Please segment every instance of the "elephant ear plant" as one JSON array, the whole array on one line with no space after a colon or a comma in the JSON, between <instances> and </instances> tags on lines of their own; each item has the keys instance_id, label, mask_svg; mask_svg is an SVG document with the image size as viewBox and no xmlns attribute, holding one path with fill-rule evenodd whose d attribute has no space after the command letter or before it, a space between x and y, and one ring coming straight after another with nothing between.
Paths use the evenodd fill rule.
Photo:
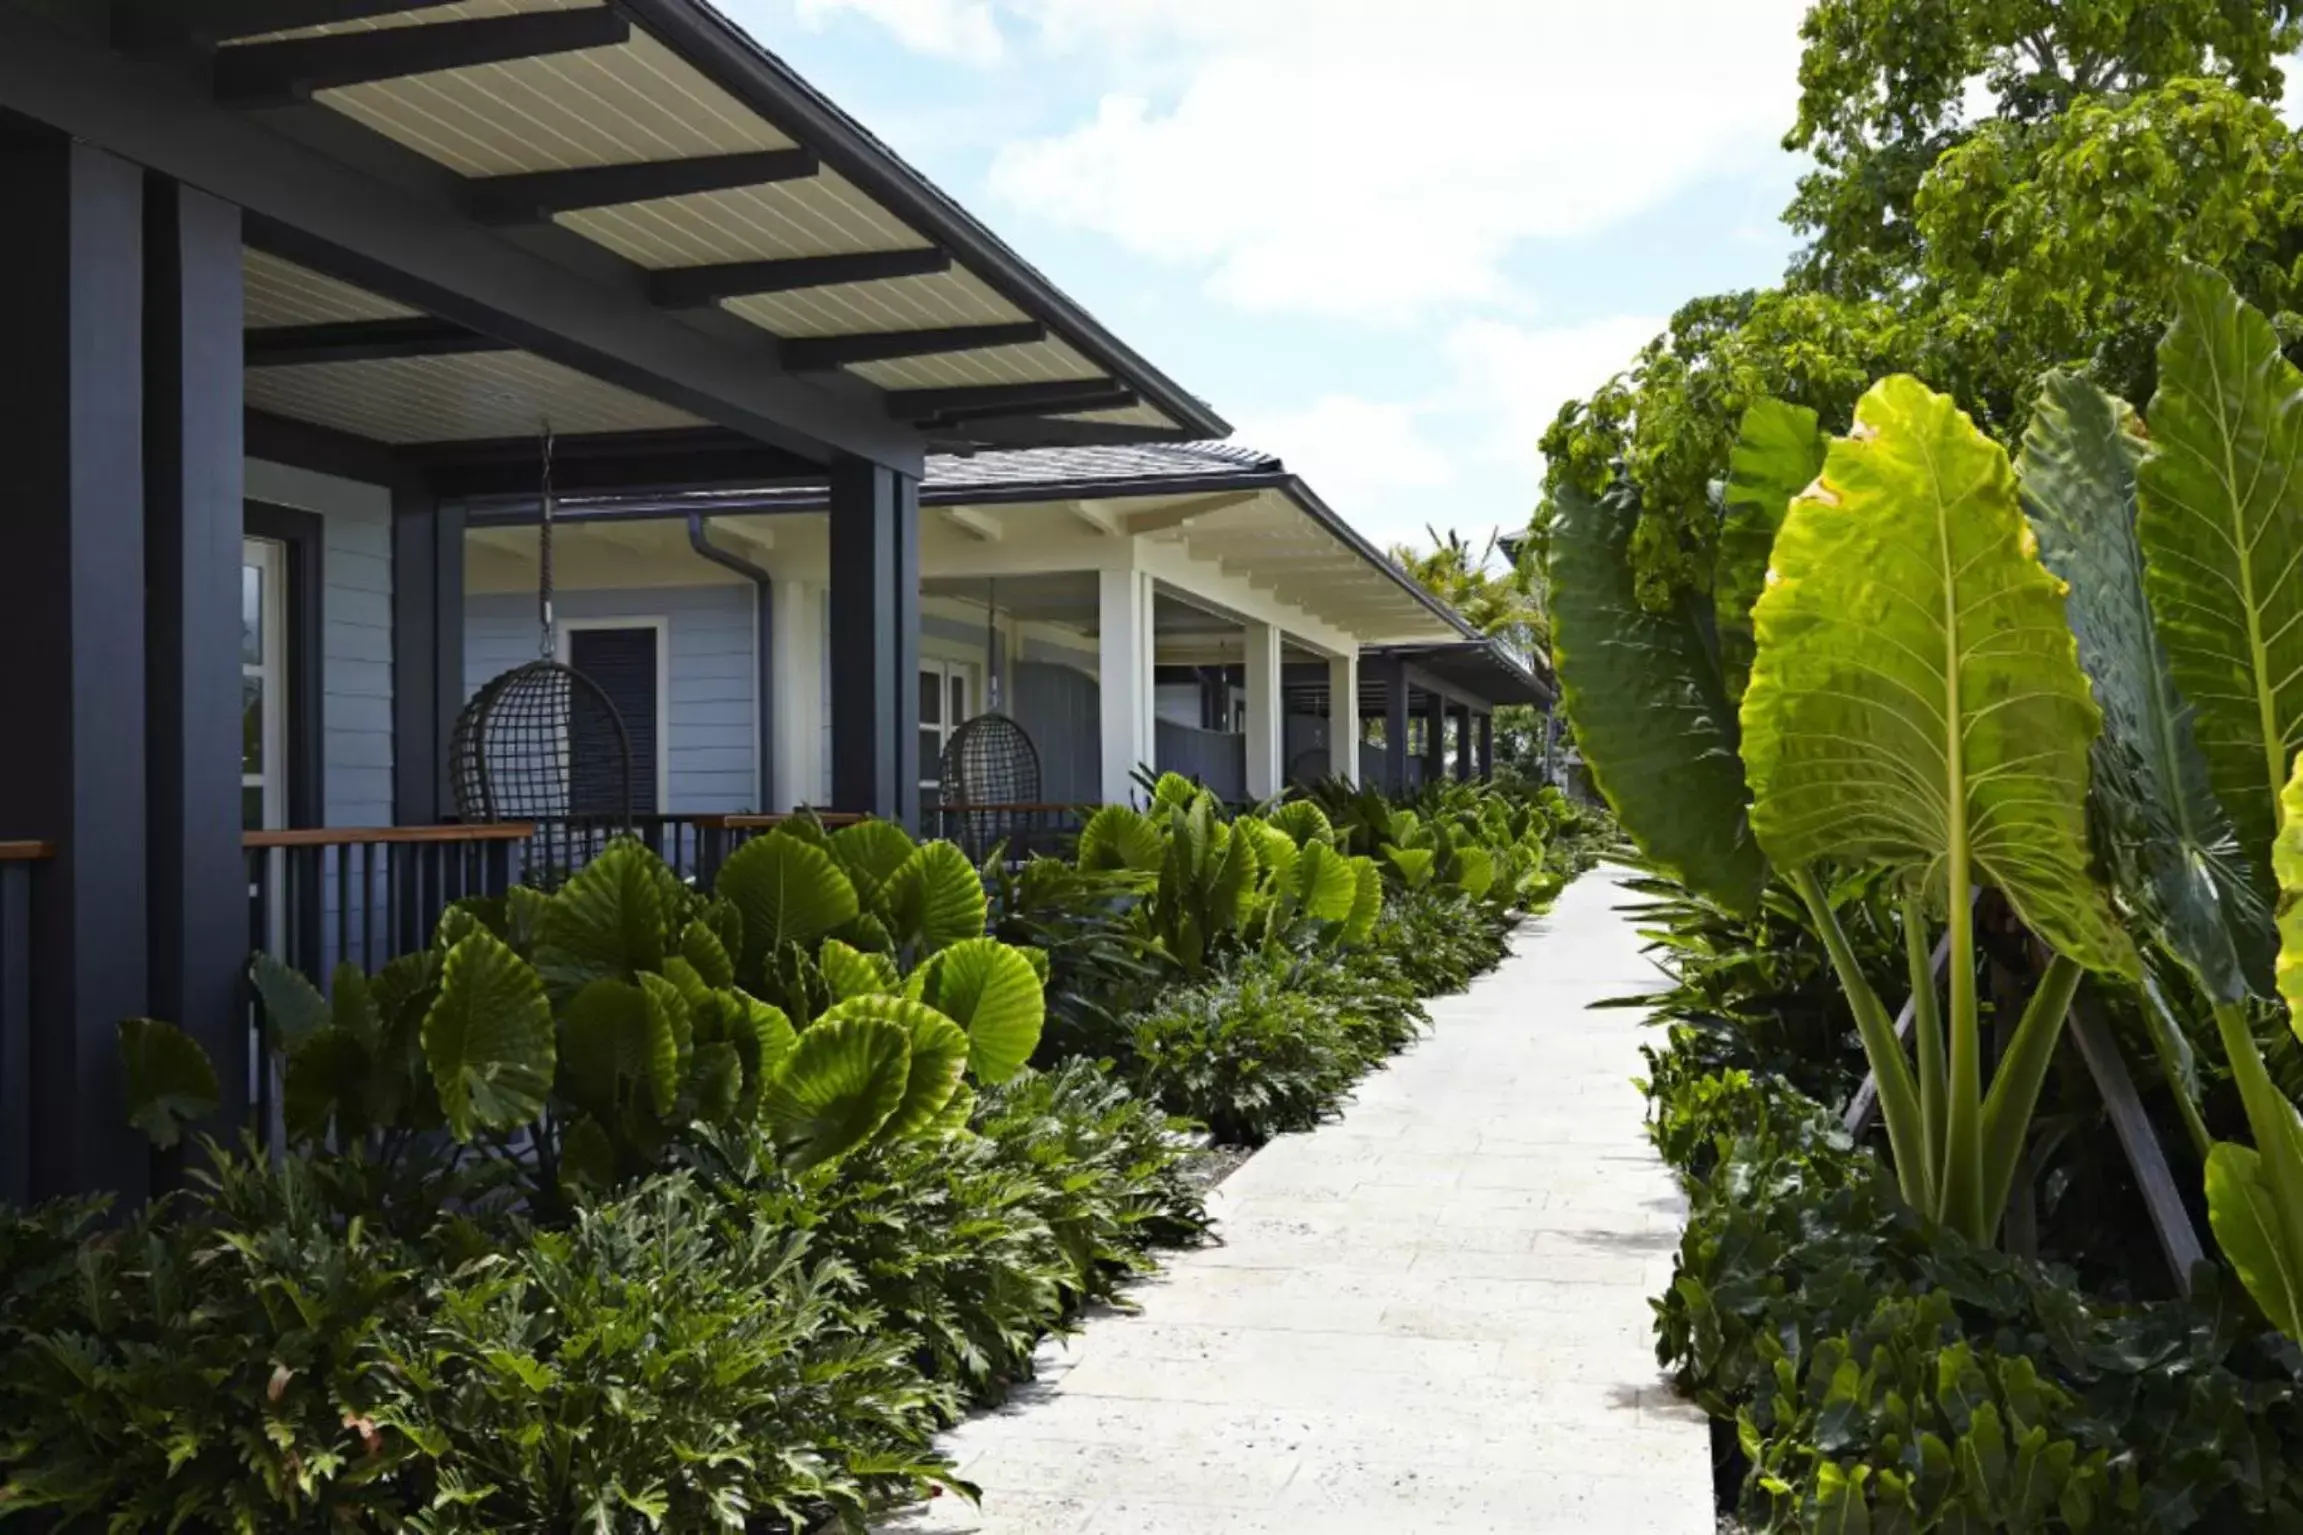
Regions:
<instances>
[{"instance_id":1,"label":"elephant ear plant","mask_svg":"<svg viewBox=\"0 0 2303 1535\"><path fill-rule=\"evenodd\" d=\"M251 966L282 1063L284 1129L294 1144L395 1157L437 1133L519 1171L534 1198L552 1203L576 1188L608 1188L657 1166L691 1135L754 1128L795 1168L838 1158L869 1144L963 1124L973 1096L964 1079L995 1085L1019 1071L1037 1044L1044 1012L1041 965L1031 953L985 938L983 887L957 849L865 825L833 837L780 830L746 844L726 861L713 896L693 890L636 841L615 842L549 896L527 889L449 908L426 952L396 959L372 977L340 965L326 998L299 974L262 955ZM167 1136L214 1091L204 1056L171 1026L140 1019L122 1032L136 1069L135 1121Z\"/></svg>"},{"instance_id":2,"label":"elephant ear plant","mask_svg":"<svg viewBox=\"0 0 2303 1535\"><path fill-rule=\"evenodd\" d=\"M1731 563L1763 539L1770 498L1811 462L1822 471L1782 506L1762 579L1723 570L1719 607L1654 615L1638 607L1624 559L1631 533L1624 509L1569 499L1554 535L1560 670L1583 749L1627 829L1660 861L1733 909L1750 910L1770 863L1789 878L1823 938L1873 1068L1902 1196L1927 1218L1980 1244L1994 1239L2067 1008L2083 970L2133 973L2136 957L2091 876L2084 813L2088 754L2100 721L2062 613L2062 586L2040 563L2006 456L1950 400L1898 376L1865 394L1847 438L1802 443L1813 418L1777 410L1756 412L1734 459L1742 484L1731 499L1745 535L1727 543ZM1986 1087L1971 891L1995 887L2053 955ZM1826 868L1883 870L1899 886L1910 966L1914 1061L1840 927L1826 886ZM1719 648L1750 625L1748 680L1732 713L1738 647ZM1938 996L1929 942L1937 922L1946 928L1948 986ZM1673 755L1690 753L1693 770L1674 771Z\"/></svg>"}]
</instances>

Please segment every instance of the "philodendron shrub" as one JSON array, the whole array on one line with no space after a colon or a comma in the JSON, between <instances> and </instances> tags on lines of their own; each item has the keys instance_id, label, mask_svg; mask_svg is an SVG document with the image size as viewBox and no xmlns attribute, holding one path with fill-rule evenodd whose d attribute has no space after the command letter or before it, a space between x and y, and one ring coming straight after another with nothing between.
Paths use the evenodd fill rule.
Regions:
<instances>
[{"instance_id":1,"label":"philodendron shrub","mask_svg":"<svg viewBox=\"0 0 2303 1535\"><path fill-rule=\"evenodd\" d=\"M660 1165L679 1142L708 1131L758 1126L794 1170L966 1120L974 1087L1006 1081L1031 1058L1043 1019L1040 956L984 936L986 897L974 867L948 842L917 843L888 823L864 822L828 835L807 821L751 840L729 857L710 893L694 890L637 841L616 841L550 894L526 887L449 907L428 949L393 960L371 977L340 965L327 998L291 969L260 955L252 970L281 1062L283 1120L294 1146L370 1147L387 1164L422 1138L443 1133L550 1206L578 1189L606 1190ZM135 1118L167 1140L212 1080L192 1044L166 1025L140 1020L125 1027Z\"/></svg>"}]
</instances>

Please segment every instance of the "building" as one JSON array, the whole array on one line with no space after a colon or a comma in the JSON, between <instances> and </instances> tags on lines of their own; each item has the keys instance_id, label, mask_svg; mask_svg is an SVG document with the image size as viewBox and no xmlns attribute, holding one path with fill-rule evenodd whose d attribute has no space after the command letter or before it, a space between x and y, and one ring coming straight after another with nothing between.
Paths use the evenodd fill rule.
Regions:
<instances>
[{"instance_id":1,"label":"building","mask_svg":"<svg viewBox=\"0 0 2303 1535\"><path fill-rule=\"evenodd\" d=\"M654 681L654 807L815 803L913 821L945 710L976 707L963 642L981 584L1016 689L1071 636L1093 633L1098 687L1096 789L1117 793L1129 754L1156 761L1163 647L1222 619L1239 635L1245 793L1276 783L1287 762L1281 691L1294 664L1327 669L1329 708L1351 708L1351 668L1369 640L1461 641L1445 613L1417 600L1305 492L1183 484L1011 502L960 479L1017 451L1113 450L1221 439L1228 427L770 54L698 0L0 0L1 435L12 483L0 593L10 747L1 765L0 893L0 1195L145 1186L147 1151L122 1125L116 1021L139 1013L179 1020L219 1064L232 1116L264 1092L240 981L252 941L317 965L418 944L440 901L508 877L509 833L455 822L446 748L469 689L486 669L520 654L521 518L549 485L568 504L563 645ZM1046 521L1087 553L1051 567L1026 519ZM684 545L694 562L660 585L639 575ZM1268 472L1224 449L1200 449L1240 477ZM1188 664L1233 666L1215 637Z\"/></svg>"}]
</instances>

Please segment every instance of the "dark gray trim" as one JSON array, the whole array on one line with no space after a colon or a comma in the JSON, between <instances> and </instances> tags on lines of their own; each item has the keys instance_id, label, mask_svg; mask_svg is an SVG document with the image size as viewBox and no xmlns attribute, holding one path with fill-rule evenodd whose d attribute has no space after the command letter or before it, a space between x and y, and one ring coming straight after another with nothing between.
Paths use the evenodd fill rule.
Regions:
<instances>
[{"instance_id":1,"label":"dark gray trim","mask_svg":"<svg viewBox=\"0 0 2303 1535\"><path fill-rule=\"evenodd\" d=\"M618 0L649 32L791 137L819 149L827 166L954 257L995 291L1027 314L1044 317L1054 332L1098 368L1129 383L1162 412L1198 438L1222 438L1231 427L1209 407L1161 373L965 211L716 10L695 0Z\"/></svg>"},{"instance_id":2,"label":"dark gray trim","mask_svg":"<svg viewBox=\"0 0 2303 1535\"><path fill-rule=\"evenodd\" d=\"M1121 381L1108 377L1000 385L924 388L889 391L885 399L891 416L912 421L929 420L950 412L970 412L994 407L1002 412L1052 407L1077 400L1099 398L1126 387Z\"/></svg>"},{"instance_id":3,"label":"dark gray trim","mask_svg":"<svg viewBox=\"0 0 2303 1535\"><path fill-rule=\"evenodd\" d=\"M1443 776L1445 759L1444 750L1445 734L1446 698L1440 693L1427 690L1424 695L1424 707L1421 712L1425 730L1424 749L1420 756L1422 764L1422 782L1427 785L1435 783ZM1408 673L1412 683L1412 667Z\"/></svg>"},{"instance_id":4,"label":"dark gray trim","mask_svg":"<svg viewBox=\"0 0 2303 1535\"><path fill-rule=\"evenodd\" d=\"M453 0L112 0L111 37L114 48L133 53L172 49L194 42L213 43L319 23L357 20L445 6Z\"/></svg>"},{"instance_id":5,"label":"dark gray trim","mask_svg":"<svg viewBox=\"0 0 2303 1535\"><path fill-rule=\"evenodd\" d=\"M947 354L1000 346L1030 344L1046 340L1047 326L1037 321L1020 322L797 338L784 342L783 354L786 366L796 372L824 372L853 364Z\"/></svg>"},{"instance_id":6,"label":"dark gray trim","mask_svg":"<svg viewBox=\"0 0 2303 1535\"><path fill-rule=\"evenodd\" d=\"M797 479L820 482L825 471L803 458L719 427L672 429L574 435L554 439L553 478L556 495L666 494ZM541 478L540 443L535 437L409 445L397 450L400 459L420 469L436 494L444 498L475 501L510 497L525 506L533 520Z\"/></svg>"},{"instance_id":7,"label":"dark gray trim","mask_svg":"<svg viewBox=\"0 0 2303 1535\"><path fill-rule=\"evenodd\" d=\"M692 512L687 520L689 544L699 556L747 578L755 588L756 647L754 697L756 713L756 779L759 785L759 805L764 809L770 794L774 745L773 700L772 574L758 564L710 542L705 516Z\"/></svg>"},{"instance_id":8,"label":"dark gray trim","mask_svg":"<svg viewBox=\"0 0 2303 1535\"><path fill-rule=\"evenodd\" d=\"M464 699L464 519L461 507L440 501L418 477L409 476L393 487L393 740L394 822L403 825L437 824L452 817L455 807L446 756L454 725Z\"/></svg>"},{"instance_id":9,"label":"dark gray trim","mask_svg":"<svg viewBox=\"0 0 2303 1535\"><path fill-rule=\"evenodd\" d=\"M653 302L670 309L705 308L727 298L787 292L845 284L935 275L951 270L950 254L934 246L664 269L651 274L648 285Z\"/></svg>"},{"instance_id":10,"label":"dark gray trim","mask_svg":"<svg viewBox=\"0 0 2303 1535\"><path fill-rule=\"evenodd\" d=\"M325 711L325 521L319 514L250 500L244 508L244 533L280 542L286 549L287 697L287 817L291 827L326 826L324 775Z\"/></svg>"},{"instance_id":11,"label":"dark gray trim","mask_svg":"<svg viewBox=\"0 0 2303 1535\"><path fill-rule=\"evenodd\" d=\"M466 200L474 219L499 226L546 222L557 213L765 185L814 177L821 162L811 149L786 149L506 175L473 179Z\"/></svg>"},{"instance_id":12,"label":"dark gray trim","mask_svg":"<svg viewBox=\"0 0 2303 1535\"><path fill-rule=\"evenodd\" d=\"M401 463L391 447L372 439L251 408L244 412L244 444L249 457L377 485L392 485L402 472Z\"/></svg>"},{"instance_id":13,"label":"dark gray trim","mask_svg":"<svg viewBox=\"0 0 2303 1535\"><path fill-rule=\"evenodd\" d=\"M624 44L631 36L630 21L611 5L570 10L534 12L251 43L217 51L213 61L214 94L218 103L241 108L288 105L305 100L318 90Z\"/></svg>"},{"instance_id":14,"label":"dark gray trim","mask_svg":"<svg viewBox=\"0 0 2303 1535\"><path fill-rule=\"evenodd\" d=\"M157 175L145 178L143 388L145 667L149 1013L175 1023L203 1047L217 1071L221 1126L246 1123L251 1056L239 980L248 927L245 860L240 846L242 757L241 609L244 452L242 442L242 252L238 209Z\"/></svg>"},{"instance_id":15,"label":"dark gray trim","mask_svg":"<svg viewBox=\"0 0 2303 1535\"><path fill-rule=\"evenodd\" d=\"M1479 776L1483 781L1494 779L1494 721L1492 712L1481 712L1477 718L1477 763Z\"/></svg>"},{"instance_id":16,"label":"dark gray trim","mask_svg":"<svg viewBox=\"0 0 2303 1535\"><path fill-rule=\"evenodd\" d=\"M510 344L455 323L428 316L412 316L251 329L245 332L245 362L250 368L452 355L511 350Z\"/></svg>"},{"instance_id":17,"label":"dark gray trim","mask_svg":"<svg viewBox=\"0 0 2303 1535\"><path fill-rule=\"evenodd\" d=\"M919 517L916 483L911 478L856 459L834 465L831 489L829 585L833 809L871 813L916 829L919 809L918 682L920 620Z\"/></svg>"},{"instance_id":18,"label":"dark gray trim","mask_svg":"<svg viewBox=\"0 0 2303 1535\"><path fill-rule=\"evenodd\" d=\"M1119 423L1052 420L1047 413L1052 408L1074 413L1133 409L1142 402L1134 391L1122 388L1050 404L1009 406L991 404L947 408L923 423L931 431L963 424L968 430L960 434L978 442L1014 430L1045 446L1049 437L1063 435L1076 428L1090 434L1098 445L1111 442L1114 436L1145 430L1166 435L1166 429L1139 427Z\"/></svg>"},{"instance_id":19,"label":"dark gray trim","mask_svg":"<svg viewBox=\"0 0 2303 1535\"><path fill-rule=\"evenodd\" d=\"M124 1084L116 1032L119 1019L148 1012L144 506L142 458L143 172L99 150L78 143L0 151L0 206L10 211L10 238L0 242L0 334L8 337L8 365L0 370L0 461L8 465L10 508L6 561L0 561L0 655L6 655L10 735L34 747L0 752L0 808L10 835L55 842L32 917L30 1189L35 1198L107 1188L135 1201L148 1186L148 1151L121 1116Z\"/></svg>"}]
</instances>

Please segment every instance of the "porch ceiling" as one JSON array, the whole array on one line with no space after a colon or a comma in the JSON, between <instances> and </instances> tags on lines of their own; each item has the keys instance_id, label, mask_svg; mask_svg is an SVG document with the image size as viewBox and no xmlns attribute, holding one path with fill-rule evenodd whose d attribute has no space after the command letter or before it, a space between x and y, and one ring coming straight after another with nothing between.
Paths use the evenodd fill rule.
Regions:
<instances>
[{"instance_id":1,"label":"porch ceiling","mask_svg":"<svg viewBox=\"0 0 2303 1535\"><path fill-rule=\"evenodd\" d=\"M885 392L888 414L920 431L932 449L1220 435L1224 423L1113 338L801 82L693 0L541 0L414 1L400 13L218 40L217 77L266 105L271 91L308 102L453 173L481 223L556 227L636 270L658 307L674 312L717 309L777 338L784 368L799 374L847 374ZM691 425L701 418L600 385L580 389L556 364L505 366L504 353L355 360L251 372L250 402L292 417L398 442L504 435L507 414L583 431ZM314 325L416 313L309 273L294 278L251 262L250 325ZM387 34L400 56L365 76L326 49ZM532 54L495 45L510 20L539 40ZM435 57L422 57L424 29L448 28ZM443 419L469 405L480 420Z\"/></svg>"},{"instance_id":2,"label":"porch ceiling","mask_svg":"<svg viewBox=\"0 0 2303 1535\"><path fill-rule=\"evenodd\" d=\"M534 436L545 421L561 434L659 430L708 425L704 419L533 354L493 348L353 360L249 366L244 387L251 408L396 445ZM365 322L410 319L420 312L260 250L249 249L243 263L246 322L254 347L261 336L313 335L312 327L331 327L330 335Z\"/></svg>"}]
</instances>

